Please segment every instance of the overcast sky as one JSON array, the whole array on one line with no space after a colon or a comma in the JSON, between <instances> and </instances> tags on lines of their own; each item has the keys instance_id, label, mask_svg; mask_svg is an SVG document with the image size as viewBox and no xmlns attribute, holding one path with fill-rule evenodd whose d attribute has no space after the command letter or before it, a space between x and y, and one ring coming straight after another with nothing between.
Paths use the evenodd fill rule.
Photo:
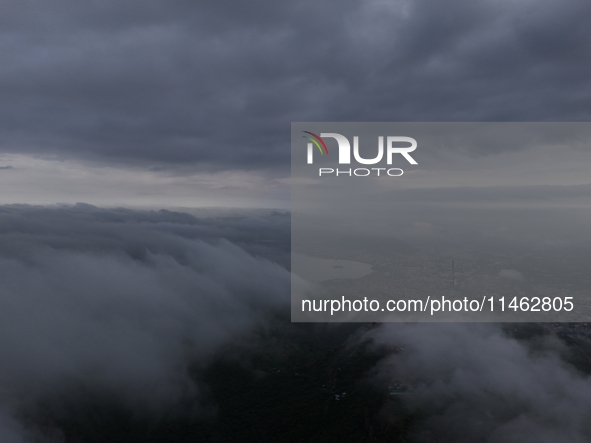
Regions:
<instances>
[{"instance_id":1,"label":"overcast sky","mask_svg":"<svg viewBox=\"0 0 591 443\"><path fill-rule=\"evenodd\" d=\"M252 2L147 0L120 2L105 0L97 2L5 0L1 18L0 49L3 62L0 71L0 168L1 203L51 203L84 201L101 205L156 206L288 206L289 134L291 121L588 121L590 116L591 33L587 30L591 4L581 1L396 1ZM490 157L491 151L467 153Z\"/></svg>"},{"instance_id":2,"label":"overcast sky","mask_svg":"<svg viewBox=\"0 0 591 443\"><path fill-rule=\"evenodd\" d=\"M3 277L0 282L0 355L8 357L0 375L0 441L23 443L16 423L28 406L47 398L60 402L63 383L72 388L73 403L79 393L106 393L134 410L169 408L185 398L199 399L202 386L189 376L190 362L204 365L229 342L241 342L272 313L287 311L290 216L284 212L254 211L251 218L201 219L172 211L148 212L137 208L191 208L196 215L205 207L290 209L290 126L292 122L353 121L463 122L470 121L589 121L591 116L591 2L582 0L366 0L362 1L96 0L3 0L0 18L0 265ZM437 150L416 149L417 167L387 190L391 203L419 201L416 211L403 212L397 229L410 241L468 237L473 248L522 239L529 244L578 246L588 236L591 154L587 143L570 145L497 143L496 134L491 141ZM481 351L500 336L485 329L478 335L462 327L433 335L444 355L451 354L449 367L460 367L465 355L485 356L474 360L476 369L513 358L501 373L506 381L520 367L525 375L506 385L511 391L532 374L540 374L540 384L514 396L535 426L551 417L572 417L564 426L575 429L588 410L581 396L591 388L552 359L544 373L526 351L507 339L489 353ZM485 400L464 395L459 412L494 401L503 391L487 372L473 390ZM428 337L385 330L385 341L419 348L418 357L432 349ZM562 380L569 388L544 403L536 393L554 392L555 380ZM501 269L530 280L533 274L513 265ZM437 209L450 201L463 208L446 213ZM437 380L432 361L420 375ZM580 434L563 433L553 441L574 441ZM553 212L535 212L533 204L552 206ZM465 392L452 379L450 392ZM552 405L568 405L555 415ZM55 205L43 208L7 204ZM440 401L437 391L427 402ZM467 338L459 347L456 334ZM96 205L63 206L79 202ZM488 210L500 205L506 212Z\"/></svg>"}]
</instances>

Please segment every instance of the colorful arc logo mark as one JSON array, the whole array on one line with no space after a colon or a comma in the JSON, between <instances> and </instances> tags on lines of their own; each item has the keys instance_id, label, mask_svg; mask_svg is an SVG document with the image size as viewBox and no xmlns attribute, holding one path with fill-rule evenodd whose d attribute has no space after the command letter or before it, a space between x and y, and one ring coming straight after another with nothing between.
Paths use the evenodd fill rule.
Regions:
<instances>
[{"instance_id":1,"label":"colorful arc logo mark","mask_svg":"<svg viewBox=\"0 0 591 443\"><path fill-rule=\"evenodd\" d=\"M305 138L312 142L319 150L322 155L325 153L328 155L328 149L321 137L311 132L307 131L303 131L303 132L311 135L313 137L307 136L303 136L303 138Z\"/></svg>"}]
</instances>

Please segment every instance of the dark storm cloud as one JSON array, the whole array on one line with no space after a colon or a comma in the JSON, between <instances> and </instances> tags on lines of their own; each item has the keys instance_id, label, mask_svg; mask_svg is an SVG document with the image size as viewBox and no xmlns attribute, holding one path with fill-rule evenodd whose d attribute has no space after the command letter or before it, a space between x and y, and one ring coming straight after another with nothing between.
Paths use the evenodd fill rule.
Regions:
<instances>
[{"instance_id":1,"label":"dark storm cloud","mask_svg":"<svg viewBox=\"0 0 591 443\"><path fill-rule=\"evenodd\" d=\"M588 22L591 5L573 0L534 2L407 1L389 2L200 2L151 0L131 2L53 2L5 1L2 17L0 86L3 98L0 110L2 151L61 154L110 161L197 163L213 168L245 168L274 167L288 164L289 125L291 121L379 120L434 121L475 120L588 120L590 52Z\"/></svg>"},{"instance_id":2,"label":"dark storm cloud","mask_svg":"<svg viewBox=\"0 0 591 443\"><path fill-rule=\"evenodd\" d=\"M0 301L0 352L3 362L0 377L0 434L4 441L21 441L16 437L24 434L16 421L44 405L43 414L58 417L87 396L112 402L137 414L157 418L182 411L189 414L200 411L203 387L196 381L195 372L202 368L228 343L248 345L250 333L267 322L273 313L288 308L289 271L266 257L282 260L288 252L285 242L290 220L284 215L274 214L264 217L236 217L224 219L198 219L188 214L160 211L103 210L83 204L74 207L50 208L15 206L0 208Z\"/></svg>"}]
</instances>

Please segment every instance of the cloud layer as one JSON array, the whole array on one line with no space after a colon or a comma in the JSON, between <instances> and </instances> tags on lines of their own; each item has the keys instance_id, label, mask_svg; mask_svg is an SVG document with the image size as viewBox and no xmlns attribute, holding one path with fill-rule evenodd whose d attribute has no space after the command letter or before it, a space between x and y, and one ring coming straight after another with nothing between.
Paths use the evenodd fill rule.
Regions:
<instances>
[{"instance_id":1,"label":"cloud layer","mask_svg":"<svg viewBox=\"0 0 591 443\"><path fill-rule=\"evenodd\" d=\"M10 1L5 4L0 49L4 63L0 75L0 88L2 92L0 149L4 152L61 155L111 162L198 164L212 169L286 167L288 159L290 121L443 121L588 120L590 35L587 24L590 5L576 0L532 2L497 1L474 2L456 0L443 4L434 0L382 2L314 2L306 1L240 5L226 1L187 2L158 0L125 2L106 1L82 6L66 0L39 5L26 1Z\"/></svg>"},{"instance_id":2,"label":"cloud layer","mask_svg":"<svg viewBox=\"0 0 591 443\"><path fill-rule=\"evenodd\" d=\"M160 417L178 413L199 413L204 396L194 376L224 345L245 339L254 328L262 326L273 312L286 309L289 302L289 271L264 256L280 261L287 249L277 241L285 235L285 218L281 216L222 220L201 220L186 214L167 212L138 212L126 210L102 210L86 205L69 208L0 207L0 271L3 277L0 287L2 306L0 313L0 352L3 357L3 369L0 375L0 405L6 412L2 417L3 433L19 433L13 420L38 409L51 416L58 417L86 396L107 401L141 416Z\"/></svg>"},{"instance_id":3,"label":"cloud layer","mask_svg":"<svg viewBox=\"0 0 591 443\"><path fill-rule=\"evenodd\" d=\"M392 383L395 379L417 386L413 393L397 398L416 419L410 433L412 441L512 443L569 441L574 442L588 441L591 435L588 418L591 412L588 399L591 394L591 381L560 358L565 352L564 346L551 336L539 337L528 343L510 338L495 325L456 324L418 325L386 324L373 334L376 340L400 347L402 351L383 361L374 374L383 383Z\"/></svg>"}]
</instances>

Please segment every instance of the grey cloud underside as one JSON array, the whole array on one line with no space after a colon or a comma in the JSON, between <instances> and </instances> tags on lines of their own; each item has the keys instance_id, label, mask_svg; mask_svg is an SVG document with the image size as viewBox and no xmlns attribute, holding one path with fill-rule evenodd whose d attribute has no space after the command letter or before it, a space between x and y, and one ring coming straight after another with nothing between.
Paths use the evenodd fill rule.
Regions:
<instances>
[{"instance_id":1,"label":"grey cloud underside","mask_svg":"<svg viewBox=\"0 0 591 443\"><path fill-rule=\"evenodd\" d=\"M83 5L68 0L41 4L24 1L6 1L2 18L0 88L3 98L0 113L1 150L8 152L48 153L109 161L160 163L198 163L211 168L256 168L277 167L288 163L290 121L343 121L588 120L590 53L588 22L591 5L579 1L507 2L431 1L412 2L250 2L243 4L226 1L187 2L183 1L102 2Z\"/></svg>"},{"instance_id":2,"label":"grey cloud underside","mask_svg":"<svg viewBox=\"0 0 591 443\"><path fill-rule=\"evenodd\" d=\"M86 204L73 207L55 208L5 206L0 208L0 301L0 353L3 357L0 379L0 433L6 441L21 441L16 437L22 434L15 420L45 404L54 418L68 413L67 404L89 397L102 399L141 416L160 417L178 413L191 414L202 412L203 388L195 378L195 371L206 366L224 346L251 346L249 336L278 312L285 312L289 301L289 271L278 263L287 261L289 217L274 213L264 217L244 217L199 219L187 214L164 211L101 210Z\"/></svg>"}]
</instances>

